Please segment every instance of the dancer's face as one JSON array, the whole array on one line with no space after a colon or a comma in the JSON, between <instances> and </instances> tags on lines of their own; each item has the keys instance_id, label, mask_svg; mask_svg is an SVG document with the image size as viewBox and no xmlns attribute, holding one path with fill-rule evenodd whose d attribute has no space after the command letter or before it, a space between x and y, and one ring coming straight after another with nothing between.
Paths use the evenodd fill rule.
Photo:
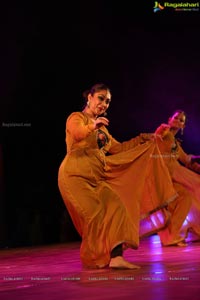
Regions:
<instances>
[{"instance_id":1,"label":"dancer's face","mask_svg":"<svg viewBox=\"0 0 200 300\"><path fill-rule=\"evenodd\" d=\"M100 115L104 113L105 113L109 106L111 101L111 95L109 91L105 90L102 90L97 92L92 95L90 94L88 95L89 107L92 112L96 115Z\"/></svg>"},{"instance_id":2,"label":"dancer's face","mask_svg":"<svg viewBox=\"0 0 200 300\"><path fill-rule=\"evenodd\" d=\"M169 118L168 124L169 124L171 128L173 128L180 129L185 127L186 117L184 113L182 112L175 112L173 116Z\"/></svg>"}]
</instances>

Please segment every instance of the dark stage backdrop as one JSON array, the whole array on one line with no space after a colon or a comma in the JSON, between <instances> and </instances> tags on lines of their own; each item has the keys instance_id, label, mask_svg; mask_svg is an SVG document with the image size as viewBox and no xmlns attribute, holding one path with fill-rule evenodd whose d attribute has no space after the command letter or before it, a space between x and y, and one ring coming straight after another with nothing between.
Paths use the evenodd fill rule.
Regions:
<instances>
[{"instance_id":1,"label":"dark stage backdrop","mask_svg":"<svg viewBox=\"0 0 200 300\"><path fill-rule=\"evenodd\" d=\"M108 112L110 122L109 129L113 136L120 141L126 140L142 132L153 132L160 123L167 122L168 116L177 108L184 109L189 117L183 138L183 145L186 152L200 155L200 143L199 139L200 121L199 117L200 109L200 45L199 41L200 27L200 13L193 11L178 12L167 10L153 13L154 2L136 4L114 1L76 1L68 6L55 2L46 4L37 2L5 3L1 11L1 66L0 70L1 80L1 103L0 116L1 120L0 169L1 180L0 185L0 243L1 247L11 247L44 244L78 240L79 237L74 228L60 196L57 185L57 175L59 166L65 154L65 119L72 111L83 109L82 91L99 82L104 82L109 85L112 91L112 102Z\"/></svg>"}]
</instances>

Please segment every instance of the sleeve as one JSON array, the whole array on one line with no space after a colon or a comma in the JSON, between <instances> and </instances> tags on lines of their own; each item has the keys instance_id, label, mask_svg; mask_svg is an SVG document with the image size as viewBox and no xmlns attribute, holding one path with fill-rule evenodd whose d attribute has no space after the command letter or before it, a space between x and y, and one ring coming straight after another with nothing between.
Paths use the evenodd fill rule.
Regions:
<instances>
[{"instance_id":1,"label":"sleeve","mask_svg":"<svg viewBox=\"0 0 200 300\"><path fill-rule=\"evenodd\" d=\"M133 138L128 141L121 142L121 143L119 142L110 135L111 143L111 144L110 148L108 152L111 154L115 154L121 152L126 151L135 147L146 142L151 140L153 138L153 134L149 133L142 133L134 138Z\"/></svg>"},{"instance_id":2,"label":"sleeve","mask_svg":"<svg viewBox=\"0 0 200 300\"><path fill-rule=\"evenodd\" d=\"M169 128L170 129L168 124L162 123L155 131L155 135L157 135L161 137L165 137L169 132Z\"/></svg>"},{"instance_id":3,"label":"sleeve","mask_svg":"<svg viewBox=\"0 0 200 300\"><path fill-rule=\"evenodd\" d=\"M91 123L86 122L85 116L78 112L74 112L68 117L66 125L67 132L69 132L73 137L76 141L80 141L87 137L87 136L91 134L92 131L94 131L94 125Z\"/></svg>"},{"instance_id":4,"label":"sleeve","mask_svg":"<svg viewBox=\"0 0 200 300\"><path fill-rule=\"evenodd\" d=\"M196 173L200 174L200 164L196 162L192 162L191 157L192 159L192 155L190 154L185 153L185 152L181 146L179 141L178 143L178 152L179 156L178 160L183 164L185 165L185 167L195 172Z\"/></svg>"},{"instance_id":5,"label":"sleeve","mask_svg":"<svg viewBox=\"0 0 200 300\"><path fill-rule=\"evenodd\" d=\"M181 144L178 144L179 150L179 161L183 163L186 167L194 171L195 172L200 174L200 164L196 162L191 161L192 155L188 154L186 154L180 145Z\"/></svg>"},{"instance_id":6,"label":"sleeve","mask_svg":"<svg viewBox=\"0 0 200 300\"><path fill-rule=\"evenodd\" d=\"M196 173L200 174L200 169L199 156L192 155L188 155L190 158L189 162L186 164L187 168L195 172ZM196 158L198 159L195 159Z\"/></svg>"},{"instance_id":7,"label":"sleeve","mask_svg":"<svg viewBox=\"0 0 200 300\"><path fill-rule=\"evenodd\" d=\"M178 152L179 158L177 159L187 167L191 162L191 155L188 154L184 152L183 148L181 146L179 141L178 144Z\"/></svg>"},{"instance_id":8,"label":"sleeve","mask_svg":"<svg viewBox=\"0 0 200 300\"><path fill-rule=\"evenodd\" d=\"M192 163L191 162L188 166L188 168L199 174L200 174L200 164L196 162Z\"/></svg>"}]
</instances>

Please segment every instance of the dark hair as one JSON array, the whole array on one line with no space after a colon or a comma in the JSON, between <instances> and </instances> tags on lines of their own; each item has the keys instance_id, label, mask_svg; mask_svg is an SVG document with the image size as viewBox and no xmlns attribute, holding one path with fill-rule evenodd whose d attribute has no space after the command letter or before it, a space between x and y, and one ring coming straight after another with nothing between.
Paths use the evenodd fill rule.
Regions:
<instances>
[{"instance_id":1,"label":"dark hair","mask_svg":"<svg viewBox=\"0 0 200 300\"><path fill-rule=\"evenodd\" d=\"M98 92L102 90L106 90L110 92L111 93L110 89L109 88L106 84L102 83L98 83L94 85L89 89L84 91L82 95L83 95L83 98L87 101L88 94L91 94L92 96L97 92Z\"/></svg>"},{"instance_id":2,"label":"dark hair","mask_svg":"<svg viewBox=\"0 0 200 300\"><path fill-rule=\"evenodd\" d=\"M174 110L175 111L171 114L171 118L175 113L181 113L186 117L187 117L185 112L181 109L178 109Z\"/></svg>"}]
</instances>

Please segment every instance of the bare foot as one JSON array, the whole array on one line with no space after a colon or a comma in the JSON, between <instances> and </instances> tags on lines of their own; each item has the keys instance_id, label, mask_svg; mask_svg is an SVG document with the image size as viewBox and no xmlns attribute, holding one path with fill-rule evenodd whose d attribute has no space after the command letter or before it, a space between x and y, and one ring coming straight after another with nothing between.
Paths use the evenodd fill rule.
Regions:
<instances>
[{"instance_id":1,"label":"bare foot","mask_svg":"<svg viewBox=\"0 0 200 300\"><path fill-rule=\"evenodd\" d=\"M162 242L162 246L166 247L169 246L184 246L182 245L184 242L183 238L179 238L175 240L168 241L168 243L164 244Z\"/></svg>"},{"instance_id":2,"label":"bare foot","mask_svg":"<svg viewBox=\"0 0 200 300\"><path fill-rule=\"evenodd\" d=\"M136 265L135 265L127 261L121 256L118 256L114 258L111 258L109 266L110 268L121 269L138 269L141 267Z\"/></svg>"},{"instance_id":3,"label":"bare foot","mask_svg":"<svg viewBox=\"0 0 200 300\"><path fill-rule=\"evenodd\" d=\"M180 247L185 247L189 245L184 241L180 241L182 242L178 242L176 245Z\"/></svg>"}]
</instances>

